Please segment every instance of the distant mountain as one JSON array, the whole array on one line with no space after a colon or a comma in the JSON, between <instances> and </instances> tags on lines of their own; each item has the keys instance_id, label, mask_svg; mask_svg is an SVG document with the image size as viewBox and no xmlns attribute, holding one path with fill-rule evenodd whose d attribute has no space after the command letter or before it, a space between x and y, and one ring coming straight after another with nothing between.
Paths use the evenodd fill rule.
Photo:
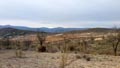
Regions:
<instances>
[{"instance_id":1,"label":"distant mountain","mask_svg":"<svg viewBox=\"0 0 120 68\"><path fill-rule=\"evenodd\" d=\"M56 33L67 32L75 30L85 30L85 28L64 28L60 27L54 28L48 28L44 27L38 28L33 28L21 26L17 26L7 25L3 25L5 26L0 26L0 30L2 28L11 28L23 30L36 31L48 32L52 33Z\"/></svg>"},{"instance_id":2,"label":"distant mountain","mask_svg":"<svg viewBox=\"0 0 120 68\"><path fill-rule=\"evenodd\" d=\"M86 33L91 32L102 33L100 32L104 33L109 32L113 32L115 30L111 28L87 28L89 29L81 30L76 30L68 32L65 33L85 33L88 32ZM117 31L120 31L120 29L117 29Z\"/></svg>"},{"instance_id":3,"label":"distant mountain","mask_svg":"<svg viewBox=\"0 0 120 68\"><path fill-rule=\"evenodd\" d=\"M6 25L2 26L1 24L0 29L3 28L13 28L17 29L26 30L31 29L29 27L19 26Z\"/></svg>"},{"instance_id":4,"label":"distant mountain","mask_svg":"<svg viewBox=\"0 0 120 68\"><path fill-rule=\"evenodd\" d=\"M8 27L5 28L1 28L0 31L0 37L6 37L11 36L11 37L23 35L29 34L33 34L37 32L25 30L21 30Z\"/></svg>"},{"instance_id":5,"label":"distant mountain","mask_svg":"<svg viewBox=\"0 0 120 68\"><path fill-rule=\"evenodd\" d=\"M7 25L3 26L0 26L0 37L13 36L11 37L22 35L31 34L35 34L36 32L37 31L42 32L46 32L47 34L58 33L64 33L62 32L67 33L76 33L91 32L109 32L113 31L113 29L107 28L60 28L62 27L54 28L44 28L46 27L38 28L32 28L21 26L16 26ZM118 29L119 30L120 32L120 29Z\"/></svg>"},{"instance_id":6,"label":"distant mountain","mask_svg":"<svg viewBox=\"0 0 120 68\"><path fill-rule=\"evenodd\" d=\"M109 32L113 30L114 29L106 28L92 28L88 29L81 32Z\"/></svg>"},{"instance_id":7,"label":"distant mountain","mask_svg":"<svg viewBox=\"0 0 120 68\"><path fill-rule=\"evenodd\" d=\"M56 33L70 32L75 32L73 33L78 32L92 32L90 31L95 32L102 32L111 31L114 29L106 28L64 28L60 27L54 28L48 28L44 27L38 28L33 28L22 26L17 26L7 25L3 25L5 26L0 26L0 29L7 28L11 28L21 30L27 31L31 31L35 32L38 31L43 32Z\"/></svg>"}]
</instances>

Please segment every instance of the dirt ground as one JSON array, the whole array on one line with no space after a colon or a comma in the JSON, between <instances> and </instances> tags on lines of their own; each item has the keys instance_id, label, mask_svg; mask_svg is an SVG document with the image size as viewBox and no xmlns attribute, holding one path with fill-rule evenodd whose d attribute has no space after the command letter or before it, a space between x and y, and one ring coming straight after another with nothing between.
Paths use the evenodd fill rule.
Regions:
<instances>
[{"instance_id":1,"label":"dirt ground","mask_svg":"<svg viewBox=\"0 0 120 68\"><path fill-rule=\"evenodd\" d=\"M8 50L4 51L0 51L0 68L60 68L61 58L61 53L39 53L32 51L28 51L24 52L25 54L23 58L16 58L15 55L15 51L11 50ZM87 61L87 60L83 58L83 54L68 54L68 58L66 66L66 68L120 68L120 56L116 56L100 55L86 55L90 57L90 61Z\"/></svg>"}]
</instances>

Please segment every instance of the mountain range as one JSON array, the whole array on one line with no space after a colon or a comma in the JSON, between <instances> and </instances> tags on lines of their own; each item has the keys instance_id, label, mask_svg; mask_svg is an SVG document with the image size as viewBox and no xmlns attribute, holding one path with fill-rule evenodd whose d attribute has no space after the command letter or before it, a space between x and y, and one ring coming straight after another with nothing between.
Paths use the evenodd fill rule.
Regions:
<instances>
[{"instance_id":1,"label":"mountain range","mask_svg":"<svg viewBox=\"0 0 120 68\"><path fill-rule=\"evenodd\" d=\"M5 28L12 28L16 29L23 30L35 31L39 31L52 33L56 33L67 32L77 30L85 30L87 28L62 28L64 27L51 28L42 27L40 28L34 28L22 26L18 26L6 25L2 26L4 25L0 25L0 29Z\"/></svg>"},{"instance_id":2,"label":"mountain range","mask_svg":"<svg viewBox=\"0 0 120 68\"><path fill-rule=\"evenodd\" d=\"M100 32L104 32L104 33L113 31L113 29L107 28L64 28L60 27L56 28L48 28L44 27L40 28L33 28L22 26L17 26L7 25L3 25L5 26L0 26L0 38L5 37L11 36L12 37L23 35L32 34L34 34L39 31L40 32L46 32L44 33L49 34L64 33L79 33L88 32L86 33L91 32L98 32L96 33ZM120 29L118 29L119 30L120 32Z\"/></svg>"}]
</instances>

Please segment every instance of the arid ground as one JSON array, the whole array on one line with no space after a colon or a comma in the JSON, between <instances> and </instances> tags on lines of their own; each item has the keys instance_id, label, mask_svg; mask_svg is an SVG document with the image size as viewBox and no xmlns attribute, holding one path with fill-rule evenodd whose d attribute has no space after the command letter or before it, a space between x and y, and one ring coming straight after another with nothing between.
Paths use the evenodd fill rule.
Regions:
<instances>
[{"instance_id":1,"label":"arid ground","mask_svg":"<svg viewBox=\"0 0 120 68\"><path fill-rule=\"evenodd\" d=\"M25 54L23 58L17 58L16 59L15 54L13 50L8 50L4 51L0 51L0 68L60 68L61 60L61 53L39 53L31 51L24 52L24 54ZM67 62L66 64L66 68L120 68L120 56L116 56L104 55L89 55L87 54L86 56L89 56L90 58L90 60L89 61L85 59L85 55L82 55L84 54L68 54Z\"/></svg>"}]
</instances>

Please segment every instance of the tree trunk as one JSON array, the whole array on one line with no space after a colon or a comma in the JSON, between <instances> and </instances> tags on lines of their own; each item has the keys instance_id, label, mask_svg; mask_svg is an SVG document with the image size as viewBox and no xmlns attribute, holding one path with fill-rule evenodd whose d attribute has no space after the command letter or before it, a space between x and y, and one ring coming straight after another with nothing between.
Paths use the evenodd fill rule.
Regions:
<instances>
[{"instance_id":1,"label":"tree trunk","mask_svg":"<svg viewBox=\"0 0 120 68\"><path fill-rule=\"evenodd\" d=\"M114 48L114 55L117 56L117 48Z\"/></svg>"}]
</instances>

